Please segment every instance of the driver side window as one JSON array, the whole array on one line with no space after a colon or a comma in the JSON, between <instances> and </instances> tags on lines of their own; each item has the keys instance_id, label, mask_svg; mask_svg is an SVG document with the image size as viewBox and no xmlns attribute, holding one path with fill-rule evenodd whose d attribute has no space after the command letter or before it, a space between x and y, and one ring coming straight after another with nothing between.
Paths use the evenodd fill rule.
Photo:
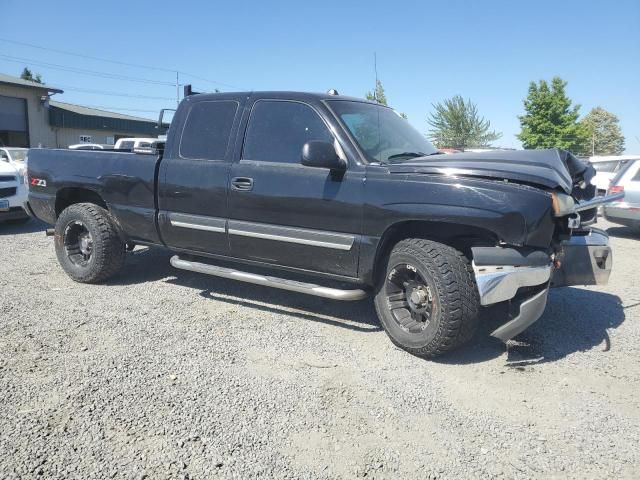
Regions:
<instances>
[{"instance_id":1,"label":"driver side window","mask_svg":"<svg viewBox=\"0 0 640 480\"><path fill-rule=\"evenodd\" d=\"M245 136L242 158L248 160L300 164L302 148L306 142L317 140L332 143L334 139L324 122L311 107L303 103L291 101L267 100L259 100L254 104Z\"/></svg>"}]
</instances>

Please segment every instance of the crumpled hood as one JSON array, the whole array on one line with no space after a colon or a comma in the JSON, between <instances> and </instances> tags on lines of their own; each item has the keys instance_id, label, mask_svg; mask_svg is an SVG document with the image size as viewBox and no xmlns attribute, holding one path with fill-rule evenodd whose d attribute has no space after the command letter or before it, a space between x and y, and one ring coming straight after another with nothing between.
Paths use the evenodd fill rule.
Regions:
<instances>
[{"instance_id":1,"label":"crumpled hood","mask_svg":"<svg viewBox=\"0 0 640 480\"><path fill-rule=\"evenodd\" d=\"M547 149L543 150L527 150L476 152L470 152L427 156L396 164L388 165L391 173L424 173L489 178L505 180L555 189L559 188L568 194L572 193L575 187L589 183L595 172L591 165L581 161L569 152L558 149Z\"/></svg>"}]
</instances>

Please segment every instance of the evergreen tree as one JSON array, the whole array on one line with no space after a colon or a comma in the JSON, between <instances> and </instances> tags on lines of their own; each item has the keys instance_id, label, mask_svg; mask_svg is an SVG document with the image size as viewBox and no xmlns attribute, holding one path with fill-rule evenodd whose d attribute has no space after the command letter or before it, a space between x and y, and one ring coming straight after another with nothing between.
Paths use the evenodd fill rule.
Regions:
<instances>
[{"instance_id":1,"label":"evergreen tree","mask_svg":"<svg viewBox=\"0 0 640 480\"><path fill-rule=\"evenodd\" d=\"M586 129L588 136L589 149L588 150L591 155L621 155L624 151L625 139L621 132L619 125L619 120L617 116L599 106L592 109L583 119L581 123Z\"/></svg>"},{"instance_id":2,"label":"evergreen tree","mask_svg":"<svg viewBox=\"0 0 640 480\"><path fill-rule=\"evenodd\" d=\"M367 92L365 96L367 100L371 101L375 101L383 105L388 106L387 100L384 88L380 80L376 80L376 88L372 93L371 91ZM403 118L407 120L407 115L402 112L398 114Z\"/></svg>"},{"instance_id":3,"label":"evergreen tree","mask_svg":"<svg viewBox=\"0 0 640 480\"><path fill-rule=\"evenodd\" d=\"M428 133L429 138L440 148L446 147L460 149L481 146L489 146L491 142L500 138L503 134L490 130L490 122L479 115L475 104L469 100L465 101L461 96L457 95L440 103L432 105L435 111L428 116L428 124L432 127Z\"/></svg>"},{"instance_id":4,"label":"evergreen tree","mask_svg":"<svg viewBox=\"0 0 640 480\"><path fill-rule=\"evenodd\" d=\"M40 73L33 75L29 68L25 67L22 72L20 76L21 79L31 81L38 83L43 84L43 82Z\"/></svg>"},{"instance_id":5,"label":"evergreen tree","mask_svg":"<svg viewBox=\"0 0 640 480\"><path fill-rule=\"evenodd\" d=\"M380 80L376 80L376 89L372 92L370 91L366 93L366 99L372 101L376 101L381 104L386 106L388 105L386 97L384 88Z\"/></svg>"},{"instance_id":6,"label":"evergreen tree","mask_svg":"<svg viewBox=\"0 0 640 480\"><path fill-rule=\"evenodd\" d=\"M551 86L544 80L530 83L527 96L524 100L525 115L519 116L522 131L517 136L526 149L551 148L559 148L572 151L576 153L584 153L587 144L588 132L584 125L578 122L580 105L572 105L572 101L567 96L565 90L567 83L558 77L554 77L551 82Z\"/></svg>"}]
</instances>

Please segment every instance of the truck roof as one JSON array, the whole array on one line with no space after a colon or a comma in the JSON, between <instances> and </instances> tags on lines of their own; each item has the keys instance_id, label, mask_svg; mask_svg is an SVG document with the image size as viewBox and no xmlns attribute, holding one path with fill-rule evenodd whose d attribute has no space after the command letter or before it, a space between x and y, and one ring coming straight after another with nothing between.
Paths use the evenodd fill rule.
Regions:
<instances>
[{"instance_id":1,"label":"truck roof","mask_svg":"<svg viewBox=\"0 0 640 480\"><path fill-rule=\"evenodd\" d=\"M286 99L292 100L307 101L340 100L346 100L385 106L374 101L367 100L362 98L353 97L336 94L292 91L242 91L240 92L201 93L195 93L190 96L200 100L205 99L217 99L237 97L239 95L251 96L261 98Z\"/></svg>"}]
</instances>

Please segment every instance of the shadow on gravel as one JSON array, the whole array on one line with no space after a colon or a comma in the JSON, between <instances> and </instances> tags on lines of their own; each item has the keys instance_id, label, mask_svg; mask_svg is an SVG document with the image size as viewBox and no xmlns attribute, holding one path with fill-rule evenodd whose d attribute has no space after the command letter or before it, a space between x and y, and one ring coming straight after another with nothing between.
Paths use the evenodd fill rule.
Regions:
<instances>
[{"instance_id":1,"label":"shadow on gravel","mask_svg":"<svg viewBox=\"0 0 640 480\"><path fill-rule=\"evenodd\" d=\"M270 292L260 291L270 287L262 287L245 285L232 288L216 288L215 293L209 290L204 290L199 294L204 298L254 309L264 312L279 314L329 325L359 332L376 332L381 330L372 302L365 300L357 302L342 302L318 299L305 295L292 292L283 293L284 296L290 296L287 300L281 302ZM237 295L241 294L243 298L231 298L219 295ZM288 310L295 307L296 311ZM170 283L178 283L176 280Z\"/></svg>"},{"instance_id":2,"label":"shadow on gravel","mask_svg":"<svg viewBox=\"0 0 640 480\"><path fill-rule=\"evenodd\" d=\"M506 310L501 306L487 311L487 316L475 338L469 346L435 361L451 364L462 364L479 363L493 359L507 351L507 366L517 369L523 369L527 366L557 361L575 352L590 350L601 345L602 354L606 355L609 349L614 348L608 334L608 329L615 329L625 321L624 307L619 297L607 293L570 287L551 290L548 304L542 317L528 329L506 345L490 337L490 333L499 323L498 318L505 318Z\"/></svg>"},{"instance_id":3,"label":"shadow on gravel","mask_svg":"<svg viewBox=\"0 0 640 480\"><path fill-rule=\"evenodd\" d=\"M606 230L609 235L613 237L629 239L640 240L640 230L629 227L621 226L617 226L615 227L611 227Z\"/></svg>"},{"instance_id":4,"label":"shadow on gravel","mask_svg":"<svg viewBox=\"0 0 640 480\"><path fill-rule=\"evenodd\" d=\"M47 224L38 220L32 219L26 223L20 224L15 224L7 222L0 222L0 236L11 235L17 235L33 233L39 231L43 232L47 229Z\"/></svg>"},{"instance_id":5,"label":"shadow on gravel","mask_svg":"<svg viewBox=\"0 0 640 480\"><path fill-rule=\"evenodd\" d=\"M166 283L200 290L199 295L206 299L254 309L264 312L279 314L326 324L360 332L376 332L381 330L372 302L368 300L353 302L339 302L293 292L285 291L176 269L170 266L169 260L173 254L160 248L149 248L143 247L129 254L122 272L105 284L112 285L130 285L166 279Z\"/></svg>"},{"instance_id":6,"label":"shadow on gravel","mask_svg":"<svg viewBox=\"0 0 640 480\"><path fill-rule=\"evenodd\" d=\"M507 316L506 305L499 305L486 310L482 324L474 339L465 347L433 361L451 364L481 363L498 357L508 350L507 365L516 368L556 361L576 352L590 350L602 344L603 356L611 346L607 331L618 327L625 319L624 309L618 296L606 293L578 288L567 287L551 290L547 307L541 319L507 345L488 336ZM184 271L172 268L169 263L171 253L163 249L142 248L129 255L122 273L107 283L114 285L129 285L164 279L168 283L200 290L199 295L206 299L326 324L360 332L376 332L381 330L371 299L355 302L341 302Z\"/></svg>"},{"instance_id":7,"label":"shadow on gravel","mask_svg":"<svg viewBox=\"0 0 640 480\"><path fill-rule=\"evenodd\" d=\"M171 276L176 275L177 270L171 267L169 261L173 253L161 248L139 247L135 250L127 254L124 267L120 273L105 283L107 285L130 285L156 281Z\"/></svg>"}]
</instances>

